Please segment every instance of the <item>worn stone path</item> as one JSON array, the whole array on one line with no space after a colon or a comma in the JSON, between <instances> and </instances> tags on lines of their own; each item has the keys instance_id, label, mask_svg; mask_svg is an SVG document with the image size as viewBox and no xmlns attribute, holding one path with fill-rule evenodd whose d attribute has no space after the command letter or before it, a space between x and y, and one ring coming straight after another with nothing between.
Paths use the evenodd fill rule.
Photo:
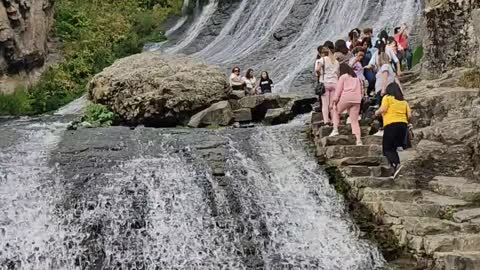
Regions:
<instances>
[{"instance_id":1,"label":"worn stone path","mask_svg":"<svg viewBox=\"0 0 480 270\"><path fill-rule=\"evenodd\" d=\"M340 127L340 136L328 137L333 128L312 122L311 129L316 148L316 154L322 164L326 165L335 184L347 184L343 190L350 201L354 200L370 212L376 224L385 228L392 234L397 248L412 254L417 261L417 269L466 270L480 269L480 199L480 184L472 182L466 178L437 176L424 187L416 185L414 173L408 169L415 162L416 150L411 150L400 152L404 167L398 178L393 180L387 161L382 154L382 137L368 136L368 127L362 127L364 146L356 146L354 137L347 126Z\"/></svg>"}]
</instances>

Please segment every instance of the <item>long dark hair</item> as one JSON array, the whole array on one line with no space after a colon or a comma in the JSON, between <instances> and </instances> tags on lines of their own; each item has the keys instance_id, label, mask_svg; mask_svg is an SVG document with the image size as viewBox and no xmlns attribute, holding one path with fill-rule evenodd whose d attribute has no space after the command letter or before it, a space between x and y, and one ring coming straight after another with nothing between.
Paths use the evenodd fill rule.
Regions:
<instances>
[{"instance_id":1,"label":"long dark hair","mask_svg":"<svg viewBox=\"0 0 480 270\"><path fill-rule=\"evenodd\" d=\"M236 66L232 68L232 72L230 73L234 73L236 69L237 70L240 72L240 68Z\"/></svg>"},{"instance_id":2,"label":"long dark hair","mask_svg":"<svg viewBox=\"0 0 480 270\"><path fill-rule=\"evenodd\" d=\"M262 71L260 77L260 81L269 81L270 80L269 75L267 71ZM264 79L262 75L264 72L266 75L266 79Z\"/></svg>"},{"instance_id":3,"label":"long dark hair","mask_svg":"<svg viewBox=\"0 0 480 270\"><path fill-rule=\"evenodd\" d=\"M347 64L345 63L341 63L339 67L339 77L345 74L347 74L351 76L352 77L356 78L357 76L353 69Z\"/></svg>"},{"instance_id":4,"label":"long dark hair","mask_svg":"<svg viewBox=\"0 0 480 270\"><path fill-rule=\"evenodd\" d=\"M349 50L347 46L346 41L342 39L335 41L335 52L339 52L346 55L347 53L348 55Z\"/></svg>"},{"instance_id":5,"label":"long dark hair","mask_svg":"<svg viewBox=\"0 0 480 270\"><path fill-rule=\"evenodd\" d=\"M386 30L382 30L378 36L379 40L381 40L386 43L388 39L389 36Z\"/></svg>"},{"instance_id":6,"label":"long dark hair","mask_svg":"<svg viewBox=\"0 0 480 270\"><path fill-rule=\"evenodd\" d=\"M317 60L321 58L322 58L322 52L324 47L325 46L321 45L317 47L317 54L316 58Z\"/></svg>"},{"instance_id":7,"label":"long dark hair","mask_svg":"<svg viewBox=\"0 0 480 270\"><path fill-rule=\"evenodd\" d=\"M399 85L395 82L389 84L386 89L386 94L392 96L397 100L399 101L403 101L405 100L401 89Z\"/></svg>"},{"instance_id":8,"label":"long dark hair","mask_svg":"<svg viewBox=\"0 0 480 270\"><path fill-rule=\"evenodd\" d=\"M253 73L252 75L253 71L253 68L252 70L251 68L247 70L245 77L248 79L254 78L253 77Z\"/></svg>"}]
</instances>

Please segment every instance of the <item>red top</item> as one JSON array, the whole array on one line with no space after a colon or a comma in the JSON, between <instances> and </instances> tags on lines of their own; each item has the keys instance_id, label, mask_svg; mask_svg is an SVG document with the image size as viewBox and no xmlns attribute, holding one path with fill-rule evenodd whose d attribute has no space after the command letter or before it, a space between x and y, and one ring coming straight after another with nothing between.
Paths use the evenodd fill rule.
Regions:
<instances>
[{"instance_id":1,"label":"red top","mask_svg":"<svg viewBox=\"0 0 480 270\"><path fill-rule=\"evenodd\" d=\"M407 49L408 47L408 38L407 36L402 34L403 33L399 33L394 35L394 38L399 45L404 49Z\"/></svg>"}]
</instances>

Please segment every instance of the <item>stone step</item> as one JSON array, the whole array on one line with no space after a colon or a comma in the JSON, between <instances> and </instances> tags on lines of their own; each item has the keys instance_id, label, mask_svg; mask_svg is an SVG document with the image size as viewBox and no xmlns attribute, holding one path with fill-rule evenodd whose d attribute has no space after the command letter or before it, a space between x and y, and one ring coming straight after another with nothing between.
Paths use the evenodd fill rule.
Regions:
<instances>
[{"instance_id":1,"label":"stone step","mask_svg":"<svg viewBox=\"0 0 480 270\"><path fill-rule=\"evenodd\" d=\"M405 230L411 235L422 236L440 234L447 234L456 231L460 231L465 232L474 233L478 232L479 226L474 227L459 223L443 219L428 217L415 217L408 216L404 217L400 217Z\"/></svg>"},{"instance_id":2,"label":"stone step","mask_svg":"<svg viewBox=\"0 0 480 270\"><path fill-rule=\"evenodd\" d=\"M465 209L457 212L453 214L453 220L457 222L466 222L480 218L480 208L472 208L470 209Z\"/></svg>"},{"instance_id":3,"label":"stone step","mask_svg":"<svg viewBox=\"0 0 480 270\"><path fill-rule=\"evenodd\" d=\"M473 183L466 178L458 177L450 177L438 176L433 179L429 184L431 190L442 195L446 195L465 200L473 202L480 202L480 183Z\"/></svg>"},{"instance_id":4,"label":"stone step","mask_svg":"<svg viewBox=\"0 0 480 270\"><path fill-rule=\"evenodd\" d=\"M351 145L335 145L333 146L323 147L318 149L317 156L322 156L328 159L340 159L350 157L369 157L373 156L373 157L382 155L382 147L377 145L365 145L361 146Z\"/></svg>"},{"instance_id":5,"label":"stone step","mask_svg":"<svg viewBox=\"0 0 480 270\"><path fill-rule=\"evenodd\" d=\"M351 187L356 188L364 188L368 187L373 188L389 188L393 187L395 183L393 178L391 177L377 177L370 176L366 177L347 177L345 180Z\"/></svg>"},{"instance_id":6,"label":"stone step","mask_svg":"<svg viewBox=\"0 0 480 270\"><path fill-rule=\"evenodd\" d=\"M424 245L425 251L428 255L432 255L436 252L442 252L465 251L480 251L480 234L472 234L457 232L452 232L447 234L427 235L424 238Z\"/></svg>"},{"instance_id":7,"label":"stone step","mask_svg":"<svg viewBox=\"0 0 480 270\"><path fill-rule=\"evenodd\" d=\"M330 135L334 127L330 126L317 126L316 128L314 123L313 125L314 135L317 137L322 138L326 137ZM352 135L351 126L349 125L342 125L340 126L339 127L339 134L342 135ZM366 136L369 134L370 128L369 126L361 126L362 136Z\"/></svg>"},{"instance_id":8,"label":"stone step","mask_svg":"<svg viewBox=\"0 0 480 270\"><path fill-rule=\"evenodd\" d=\"M389 163L388 162L384 156L370 156L364 157L366 156L362 157L348 157L340 159L333 159L329 162L333 165L338 167L345 166L375 166L386 165Z\"/></svg>"},{"instance_id":9,"label":"stone step","mask_svg":"<svg viewBox=\"0 0 480 270\"><path fill-rule=\"evenodd\" d=\"M466 201L452 197L438 194L430 191L427 191L423 190L422 192L422 196L417 199L416 202L421 203L426 203L435 204L439 205L443 207L456 208L468 206L470 203Z\"/></svg>"},{"instance_id":10,"label":"stone step","mask_svg":"<svg viewBox=\"0 0 480 270\"><path fill-rule=\"evenodd\" d=\"M388 215L394 217L402 217L406 216L419 217L444 218L448 217L452 214L451 212L456 208L463 207L469 204L468 202L450 197L440 195L427 191L428 192L422 191L421 196L411 196L412 201L398 201L388 200L366 201L361 201L366 205L375 213L380 216Z\"/></svg>"},{"instance_id":11,"label":"stone step","mask_svg":"<svg viewBox=\"0 0 480 270\"><path fill-rule=\"evenodd\" d=\"M347 166L340 169L344 176L349 177L364 177L368 176L383 177L389 177L391 176L393 172L390 166Z\"/></svg>"},{"instance_id":12,"label":"stone step","mask_svg":"<svg viewBox=\"0 0 480 270\"><path fill-rule=\"evenodd\" d=\"M337 135L339 136L328 137L324 137L320 139L320 146L324 147L338 145L355 145L356 143L356 139L354 135ZM369 135L371 136L363 136L362 141L363 145L382 145L382 142L383 138L378 136L373 136Z\"/></svg>"},{"instance_id":13,"label":"stone step","mask_svg":"<svg viewBox=\"0 0 480 270\"><path fill-rule=\"evenodd\" d=\"M388 201L407 202L411 202L422 195L422 191L417 189L383 189L369 188L365 188L362 192L362 202Z\"/></svg>"},{"instance_id":14,"label":"stone step","mask_svg":"<svg viewBox=\"0 0 480 270\"><path fill-rule=\"evenodd\" d=\"M455 251L453 252L436 252L432 255L435 261L435 269L448 270L476 270L480 269L480 251L473 251L467 252Z\"/></svg>"}]
</instances>

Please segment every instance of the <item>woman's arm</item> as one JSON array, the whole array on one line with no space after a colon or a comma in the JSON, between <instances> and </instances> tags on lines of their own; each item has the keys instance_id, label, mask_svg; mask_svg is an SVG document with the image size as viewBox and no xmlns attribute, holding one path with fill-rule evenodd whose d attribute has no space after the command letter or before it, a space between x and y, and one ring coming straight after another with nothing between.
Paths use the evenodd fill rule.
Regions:
<instances>
[{"instance_id":1,"label":"woman's arm","mask_svg":"<svg viewBox=\"0 0 480 270\"><path fill-rule=\"evenodd\" d=\"M333 101L333 102L335 106L338 102L343 92L344 88L344 86L345 76L341 76L338 81L336 86L335 93Z\"/></svg>"},{"instance_id":2,"label":"woman's arm","mask_svg":"<svg viewBox=\"0 0 480 270\"><path fill-rule=\"evenodd\" d=\"M385 95L386 93L386 89L388 85L388 71L383 71L382 76L382 86L381 95Z\"/></svg>"}]
</instances>

